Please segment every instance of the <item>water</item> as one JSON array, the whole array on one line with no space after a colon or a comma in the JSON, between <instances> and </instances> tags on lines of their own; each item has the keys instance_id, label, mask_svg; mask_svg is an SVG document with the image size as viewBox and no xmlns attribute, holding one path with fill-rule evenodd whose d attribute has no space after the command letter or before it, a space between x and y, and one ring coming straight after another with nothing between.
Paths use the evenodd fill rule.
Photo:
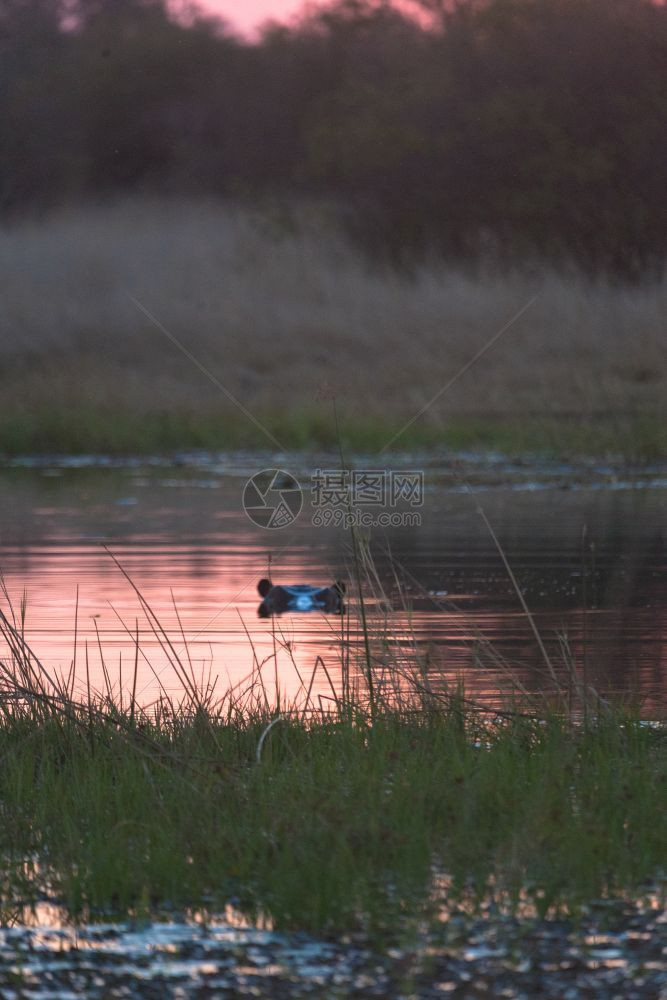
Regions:
<instances>
[{"instance_id":1,"label":"water","mask_svg":"<svg viewBox=\"0 0 667 1000\"><path fill-rule=\"evenodd\" d=\"M453 996L633 997L648 1000L664 995L667 978L663 954L665 917L659 896L638 902L598 901L573 926L563 919L527 921L509 917L487 904L472 918L452 905L439 927L422 931L417 944L410 938L410 946L376 949L360 934L318 940L301 933L286 935L210 918L173 919L167 923L129 923L53 926L53 913L40 914L26 925L0 929L0 988L3 996L53 1000L82 996L91 998L164 997L270 997L285 1000L303 997L401 997L409 980L412 996L431 1000L449 993Z\"/></svg>"},{"instance_id":2,"label":"water","mask_svg":"<svg viewBox=\"0 0 667 1000\"><path fill-rule=\"evenodd\" d=\"M257 581L270 572L274 582L326 584L351 577L350 533L340 526L314 527L309 493L297 521L274 532L253 525L240 506L247 478L262 468L280 466L306 484L314 467L335 468L332 457L222 455L181 457L177 463L37 460L14 463L0 472L0 567L16 611L27 592L26 639L49 671L67 675L75 658L74 688L84 691L87 665L93 687L104 687L102 659L114 689L130 691L135 659L134 629L140 630L136 694L147 705L163 691L178 698L183 686L156 639L138 597L109 554L114 554L167 630L174 645L198 678L216 680L219 693L251 673L255 656L270 688L277 676L284 693L293 697L308 680L317 655L323 658L334 686L340 679L341 619L318 614L285 616L268 621L257 618ZM432 684L463 677L470 696L497 700L498 690L507 690L507 667L531 691L546 685L543 655L497 547L478 509L480 504L514 573L552 662L561 665L565 651L603 693L639 694L647 717L659 713L667 696L667 470L659 468L629 472L602 465L528 467L490 455L431 458L393 456L387 467L425 468L425 490L420 525L372 529L371 548L381 583L394 608L387 620L397 659L427 658ZM312 690L324 698L331 696L329 681L320 669ZM378 467L358 456L356 467Z\"/></svg>"}]
</instances>

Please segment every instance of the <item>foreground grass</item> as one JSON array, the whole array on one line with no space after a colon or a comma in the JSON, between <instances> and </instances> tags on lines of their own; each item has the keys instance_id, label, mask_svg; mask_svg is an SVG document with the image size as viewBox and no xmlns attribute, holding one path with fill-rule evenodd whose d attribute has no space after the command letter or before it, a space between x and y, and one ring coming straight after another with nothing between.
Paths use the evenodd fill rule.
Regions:
<instances>
[{"instance_id":1,"label":"foreground grass","mask_svg":"<svg viewBox=\"0 0 667 1000\"><path fill-rule=\"evenodd\" d=\"M50 453L65 454L154 455L190 449L222 450L275 448L277 441L283 449L337 449L340 442L347 451L380 452L399 434L392 446L398 449L496 450L511 456L528 454L546 457L615 457L642 462L667 458L667 422L656 415L634 417L612 416L594 419L458 417L441 424L427 419L402 430L401 420L387 416L342 418L337 428L329 407L257 414L268 433L264 433L240 413L197 414L192 412L169 412L145 413L107 410L92 406L51 406L41 403L26 409L5 409L0 416L0 457Z\"/></svg>"},{"instance_id":2,"label":"foreground grass","mask_svg":"<svg viewBox=\"0 0 667 1000\"><path fill-rule=\"evenodd\" d=\"M154 636L170 662L182 694L177 704L164 686L152 707L136 701L136 665L130 695L105 672L105 691L95 695L88 682L78 698L75 659L67 675L51 672L38 660L25 638L25 604L0 613L0 853L3 859L0 915L14 920L17 908L46 896L61 901L74 918L159 913L177 908L221 912L230 902L250 920L265 920L277 928L333 933L358 929L382 939L410 936L452 901L471 907L492 896L508 908L528 906L541 915L562 907L571 911L601 896L639 894L665 877L667 744L665 727L645 724L628 705L611 706L590 688L572 660L559 675L548 660L550 683L535 697L517 684L504 709L486 709L465 697L464 690L432 685L427 665L413 651L412 661L390 643L385 613L360 600L345 612L363 630L364 644L341 642L338 674L331 674L320 656L290 706L278 688L274 708L255 654L251 674L220 697L211 681L197 683L189 655L184 657L130 577L110 554L133 588ZM371 555L354 534L355 572L359 594L374 595ZM326 676L331 696L313 695L317 669Z\"/></svg>"},{"instance_id":3,"label":"foreground grass","mask_svg":"<svg viewBox=\"0 0 667 1000\"><path fill-rule=\"evenodd\" d=\"M523 894L542 912L555 904L576 905L606 893L633 891L655 876L665 863L667 747L663 734L625 715L606 713L588 726L572 727L556 716L540 722L517 716L490 723L453 702L445 709L423 713L383 712L372 723L354 712L334 717L284 718L265 736L258 761L257 748L270 716L216 718L200 714L138 718L105 709L28 713L5 710L0 725L0 849L4 857L2 893L5 911L44 892L63 899L74 915L104 910L121 914L171 906L221 908L231 899L251 917L263 912L280 928L389 932L427 915L442 899L434 869L451 875L450 893L482 897L492 883L515 901Z\"/></svg>"}]
</instances>

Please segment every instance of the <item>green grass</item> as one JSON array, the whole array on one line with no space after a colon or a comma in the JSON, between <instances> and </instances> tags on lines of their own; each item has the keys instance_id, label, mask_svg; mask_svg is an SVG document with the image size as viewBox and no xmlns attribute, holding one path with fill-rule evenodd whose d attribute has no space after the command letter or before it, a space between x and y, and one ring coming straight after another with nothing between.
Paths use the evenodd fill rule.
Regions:
<instances>
[{"instance_id":1,"label":"green grass","mask_svg":"<svg viewBox=\"0 0 667 1000\"><path fill-rule=\"evenodd\" d=\"M411 271L371 265L313 206L291 206L289 231L275 225L273 213L233 202L139 198L80 206L0 229L4 293L0 302L0 411L0 455L42 452L167 453L180 449L271 448L275 447L230 400L229 393L288 449L327 448L337 444L330 399L335 394L345 448L357 451L378 451L431 400L424 413L396 440L396 448L492 448L506 453L655 459L667 457L666 387L667 383L667 281L663 277L629 286L591 279L573 269L465 267L430 259Z\"/></svg>"},{"instance_id":2,"label":"green grass","mask_svg":"<svg viewBox=\"0 0 667 1000\"><path fill-rule=\"evenodd\" d=\"M528 902L540 915L563 907L571 912L602 896L636 894L660 884L664 875L667 834L667 733L664 727L644 724L631 702L614 706L598 696L572 661L545 671L544 693L531 695L507 676L505 709L485 708L469 700L462 688L434 687L427 661L390 644L384 612L352 603L346 611L366 639L360 646L343 642L348 621L342 620L339 674L331 674L319 658L290 705L279 692L273 708L256 661L251 675L219 697L209 683L197 685L188 656L182 657L151 608L127 576L181 689L181 700L175 703L164 686L157 702L145 708L115 686L105 669L105 691L95 694L87 683L78 697L76 666L65 676L50 674L31 651L24 634L25 607L0 613L0 856L0 916L11 920L17 906L48 896L62 902L74 919L157 913L187 908L218 912L231 902L248 918L270 920L275 927L330 934L359 929L380 940L409 936L451 902L475 906L492 894L509 909ZM367 548L355 540L355 571L366 595L373 594L373 568ZM312 695L317 670L327 677L330 697Z\"/></svg>"},{"instance_id":3,"label":"green grass","mask_svg":"<svg viewBox=\"0 0 667 1000\"><path fill-rule=\"evenodd\" d=\"M197 449L275 448L273 441L241 413L226 411L210 414L165 411L144 413L106 410L93 406L63 407L44 404L23 412L4 411L0 416L0 454L8 457L38 453L135 455L171 453L178 450ZM658 416L590 418L457 418L438 425L425 418L413 424L393 442L396 449L493 449L512 455L538 454L546 457L581 456L603 457L610 455L640 462L667 458L667 423ZM335 423L327 408L286 411L280 414L258 412L257 419L285 449L338 448ZM380 452L403 426L400 419L372 417L342 417L339 436L346 450Z\"/></svg>"},{"instance_id":4,"label":"green grass","mask_svg":"<svg viewBox=\"0 0 667 1000\"><path fill-rule=\"evenodd\" d=\"M232 898L249 915L268 914L278 927L325 932L359 928L386 935L430 914L441 900L434 894L434 866L452 876L452 894L483 898L491 881L515 900L524 892L542 912L556 904L575 906L606 893L636 891L664 865L667 834L665 738L627 715L607 714L588 727L572 727L555 717L540 723L516 716L491 725L453 702L447 710L418 714L384 711L370 723L355 713L334 718L286 719L272 728L257 762L257 745L268 718L167 717L151 723L111 713L47 714L18 717L6 712L0 726L3 880L3 906L9 912L17 898L32 899L41 891L60 897L75 915L101 911L119 914L175 906L222 908Z\"/></svg>"}]
</instances>

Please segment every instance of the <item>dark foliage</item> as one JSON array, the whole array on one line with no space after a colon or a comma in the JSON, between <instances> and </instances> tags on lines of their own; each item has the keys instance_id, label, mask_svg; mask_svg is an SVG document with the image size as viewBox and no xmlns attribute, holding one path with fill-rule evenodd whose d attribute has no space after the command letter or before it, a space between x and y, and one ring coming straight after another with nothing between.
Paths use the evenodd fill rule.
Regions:
<instances>
[{"instance_id":1,"label":"dark foliage","mask_svg":"<svg viewBox=\"0 0 667 1000\"><path fill-rule=\"evenodd\" d=\"M222 23L191 9L187 20L169 15L166 0L0 0L0 209L5 216L49 207L62 201L121 192L198 193L247 198L318 197L339 208L352 231L371 250L404 259L435 250L451 258L543 256L552 260L573 259L587 269L634 278L662 264L667 246L666 172L667 134L667 7L644 0L493 0L450 3L416 0L431 20L417 22L388 1L340 0L290 28L272 27L254 45L234 37Z\"/></svg>"}]
</instances>

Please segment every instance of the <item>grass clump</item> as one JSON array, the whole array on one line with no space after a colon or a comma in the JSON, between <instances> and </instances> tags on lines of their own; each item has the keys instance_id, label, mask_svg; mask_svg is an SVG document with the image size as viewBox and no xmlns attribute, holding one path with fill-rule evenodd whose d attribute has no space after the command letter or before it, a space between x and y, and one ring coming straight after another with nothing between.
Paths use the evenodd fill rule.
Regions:
<instances>
[{"instance_id":1,"label":"grass clump","mask_svg":"<svg viewBox=\"0 0 667 1000\"><path fill-rule=\"evenodd\" d=\"M558 905L574 906L601 895L635 890L655 875L664 859L667 825L664 803L666 759L664 739L632 718L611 715L576 731L554 717L542 723L520 718L486 723L453 707L427 716L382 713L370 726L353 717L285 718L266 740L259 764L255 753L267 716L242 719L166 717L155 720L114 718L96 707L93 719L5 716L0 729L2 822L0 845L5 860L4 909L45 892L64 901L73 914L118 913L175 907L222 909L231 900L251 918L266 914L278 928L339 931L356 927L385 932L405 921L422 919L452 897L484 898L490 888L508 901L531 900L541 912Z\"/></svg>"},{"instance_id":2,"label":"grass clump","mask_svg":"<svg viewBox=\"0 0 667 1000\"><path fill-rule=\"evenodd\" d=\"M0 633L6 652L0 660L0 849L3 859L0 903L5 919L47 895L61 902L74 919L194 909L216 913L232 903L248 920L264 920L277 928L332 933L357 929L385 939L408 934L425 920L435 921L448 903L475 907L490 896L508 910L526 907L541 915L555 909L574 910L595 898L653 890L665 868L667 745L664 727L643 723L636 709L608 704L572 669L568 676L547 660L551 689L538 700L519 687L504 708L480 706L457 690L434 685L424 662L407 663L402 649L390 652L384 611L373 612L362 603L346 611L341 630L341 661L335 674L319 659L291 703L268 692L255 654L252 674L219 698L210 682L197 683L189 656L184 659L137 588L112 555L136 593L152 631L171 663L183 693L176 703L161 684L160 699L146 707L135 700L139 634L131 693L115 688L105 667L105 690L95 694L88 683L77 697L75 660L67 676L52 675L33 654L24 635L25 610L0 612ZM362 545L355 565L367 591L373 587L372 565ZM328 678L331 696L312 695L318 669ZM349 619L362 611L364 643L349 641L362 633Z\"/></svg>"},{"instance_id":3,"label":"grass clump","mask_svg":"<svg viewBox=\"0 0 667 1000\"><path fill-rule=\"evenodd\" d=\"M603 708L578 722L554 712L540 717L515 711L483 711L458 692L436 695L415 690L409 701L385 698L376 684L372 705L361 689L347 683L342 695L316 709L308 697L275 715L256 677L242 697L229 692L220 700L191 686L178 706L164 698L149 708L105 694L77 701L62 681L50 691L32 656L19 668L4 661L0 713L0 848L4 862L0 899L5 917L47 895L62 902L75 919L197 908L216 913L232 902L250 920L267 919L275 928L330 932L358 929L387 938L406 932L453 900L474 905L490 894L509 909L527 903L539 913L558 907L574 908L599 896L636 892L659 874L667 840L667 745L663 730L644 725L632 712ZM5 618L3 628L17 647L17 635Z\"/></svg>"}]
</instances>

